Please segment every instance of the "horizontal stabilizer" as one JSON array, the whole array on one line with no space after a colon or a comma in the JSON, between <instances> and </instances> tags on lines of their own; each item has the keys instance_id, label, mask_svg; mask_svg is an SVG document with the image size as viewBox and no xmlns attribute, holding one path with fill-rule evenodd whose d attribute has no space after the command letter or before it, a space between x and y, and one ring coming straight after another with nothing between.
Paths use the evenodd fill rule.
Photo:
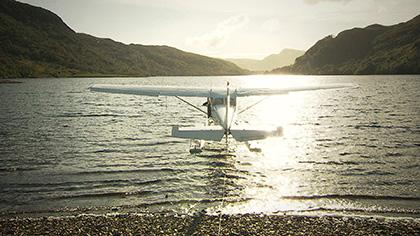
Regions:
<instances>
[{"instance_id":1,"label":"horizontal stabilizer","mask_svg":"<svg viewBox=\"0 0 420 236\"><path fill-rule=\"evenodd\" d=\"M261 140L270 137L281 137L283 134L283 128L279 126L279 127L272 129L265 129L245 128L232 128L230 131L232 135L236 141L244 141Z\"/></svg>"},{"instance_id":2,"label":"horizontal stabilizer","mask_svg":"<svg viewBox=\"0 0 420 236\"><path fill-rule=\"evenodd\" d=\"M224 135L224 130L220 127L216 126L196 127L180 128L177 126L173 126L172 129L172 137L184 138L188 139L207 140L216 141L220 141Z\"/></svg>"}]
</instances>

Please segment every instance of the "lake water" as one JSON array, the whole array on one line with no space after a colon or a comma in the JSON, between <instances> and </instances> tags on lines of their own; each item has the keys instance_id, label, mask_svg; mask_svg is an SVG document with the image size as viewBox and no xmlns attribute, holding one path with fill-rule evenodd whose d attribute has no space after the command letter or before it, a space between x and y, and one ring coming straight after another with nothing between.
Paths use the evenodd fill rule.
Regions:
<instances>
[{"instance_id":1,"label":"lake water","mask_svg":"<svg viewBox=\"0 0 420 236\"><path fill-rule=\"evenodd\" d=\"M191 214L204 209L210 214L258 213L277 214L334 214L404 216L420 217L420 75L402 76L265 76L112 78L25 79L19 84L0 84L0 211L3 216L25 213L106 212L171 212ZM170 137L171 125L192 126L205 123L205 116L174 98L93 93L87 89L92 83L223 87L229 80L232 87L276 87L306 84L341 83L354 83L360 87L353 89L302 92L272 97L238 116L238 122L250 125L284 126L284 136L253 143L262 149L261 153L249 152L245 145L232 143L230 153L205 152L198 154L189 154L189 141ZM239 111L260 99L255 98L238 98ZM206 98L188 98L193 103L200 106Z\"/></svg>"}]
</instances>

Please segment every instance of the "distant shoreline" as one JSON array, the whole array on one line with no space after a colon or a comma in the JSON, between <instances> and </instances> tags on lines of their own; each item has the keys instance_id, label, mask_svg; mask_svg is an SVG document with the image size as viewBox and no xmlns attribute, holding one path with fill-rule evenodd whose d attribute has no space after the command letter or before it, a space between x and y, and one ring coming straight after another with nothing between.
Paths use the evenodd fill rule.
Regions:
<instances>
[{"instance_id":1,"label":"distant shoreline","mask_svg":"<svg viewBox=\"0 0 420 236\"><path fill-rule=\"evenodd\" d=\"M278 76L397 76L401 75L408 76L416 76L420 75L420 74L367 74L363 75L345 74L298 74L276 73L249 73L251 74L235 75L153 75L149 76L123 75L78 75L62 77L39 77L11 78L5 79L7 78L0 78L0 84L5 84L24 83L21 81L12 81L15 79L57 79L78 78L144 78L167 77L212 77L235 76L253 76L257 75Z\"/></svg>"},{"instance_id":2,"label":"distant shoreline","mask_svg":"<svg viewBox=\"0 0 420 236\"><path fill-rule=\"evenodd\" d=\"M0 79L0 84L14 84L23 83L19 81L13 81L6 79Z\"/></svg>"}]
</instances>

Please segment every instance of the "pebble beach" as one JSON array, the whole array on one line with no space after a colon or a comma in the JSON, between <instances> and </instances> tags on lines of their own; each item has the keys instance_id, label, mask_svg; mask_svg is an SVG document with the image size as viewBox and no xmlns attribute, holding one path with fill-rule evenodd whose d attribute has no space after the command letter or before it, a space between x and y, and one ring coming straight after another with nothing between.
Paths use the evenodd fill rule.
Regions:
<instances>
[{"instance_id":1,"label":"pebble beach","mask_svg":"<svg viewBox=\"0 0 420 236\"><path fill-rule=\"evenodd\" d=\"M280 215L252 215L254 214L213 216L202 214L198 214L194 216L154 214L145 215L133 214L115 214L111 215L83 215L67 217L17 218L0 220L0 235L420 235L420 220L409 218L402 219L388 218L375 218L339 216L302 216Z\"/></svg>"}]
</instances>

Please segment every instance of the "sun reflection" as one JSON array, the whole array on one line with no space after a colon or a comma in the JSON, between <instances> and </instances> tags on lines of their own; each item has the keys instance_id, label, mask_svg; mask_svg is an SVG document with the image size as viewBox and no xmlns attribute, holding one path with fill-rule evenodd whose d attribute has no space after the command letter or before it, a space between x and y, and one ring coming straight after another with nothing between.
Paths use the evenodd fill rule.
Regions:
<instances>
[{"instance_id":1,"label":"sun reflection","mask_svg":"<svg viewBox=\"0 0 420 236\"><path fill-rule=\"evenodd\" d=\"M223 210L227 213L255 213L262 212L271 213L274 211L287 211L302 208L297 202L283 199L285 197L298 195L299 184L301 185L299 174L294 171L298 168L298 163L292 152L287 146L283 144L284 138L273 138L262 142L263 153L253 156L238 156L238 161L249 163L239 168L246 170L252 177L241 180L240 185L245 186L240 195L244 198L252 200L241 203L228 206Z\"/></svg>"},{"instance_id":2,"label":"sun reflection","mask_svg":"<svg viewBox=\"0 0 420 236\"><path fill-rule=\"evenodd\" d=\"M242 192L242 197L251 200L237 204L230 205L225 208L226 213L256 213L261 212L268 213L307 210L312 208L314 204L310 201L303 201L295 198L301 196L316 194L317 190L311 188L309 181L314 178L313 164L307 160L314 151L315 134L313 128L312 120L319 115L314 107L323 99L318 92L300 92L286 95L273 96L246 112L240 119L251 125L272 126L282 126L284 130L284 137L269 138L258 143L263 152L253 155L242 155L240 151L238 157L239 163L249 163L239 167L251 173L252 177L242 180L241 184L245 187ZM285 76L263 76L259 79L254 77L242 85L248 87L264 87L277 88L296 87L315 83L309 77ZM243 103L251 104L256 102L259 98L248 98Z\"/></svg>"}]
</instances>

